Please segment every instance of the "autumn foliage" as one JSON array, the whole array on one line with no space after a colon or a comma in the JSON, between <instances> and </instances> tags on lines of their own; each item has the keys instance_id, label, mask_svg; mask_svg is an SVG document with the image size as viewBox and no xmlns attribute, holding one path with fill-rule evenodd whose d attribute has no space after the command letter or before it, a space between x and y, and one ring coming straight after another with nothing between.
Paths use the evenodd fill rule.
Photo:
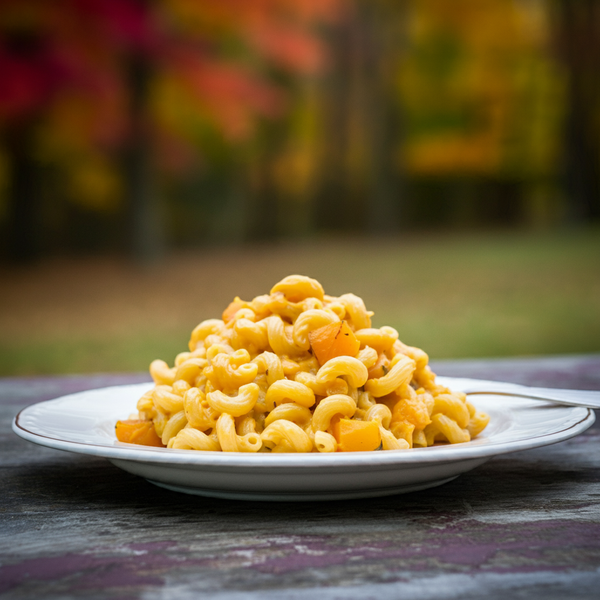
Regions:
<instances>
[{"instance_id":1,"label":"autumn foliage","mask_svg":"<svg viewBox=\"0 0 600 600\"><path fill-rule=\"evenodd\" d=\"M118 150L132 132L132 70L141 64L146 68L148 109L143 127L151 132L162 167L174 169L185 165L188 158L196 153L205 130L212 130L233 143L251 136L257 117L278 117L286 109L286 96L270 76L274 69L296 73L313 72L324 64L324 48L313 26L335 15L337 0L89 0L0 0L0 130L33 130L33 153L72 169L91 167L107 170L107 151Z\"/></svg>"}]
</instances>

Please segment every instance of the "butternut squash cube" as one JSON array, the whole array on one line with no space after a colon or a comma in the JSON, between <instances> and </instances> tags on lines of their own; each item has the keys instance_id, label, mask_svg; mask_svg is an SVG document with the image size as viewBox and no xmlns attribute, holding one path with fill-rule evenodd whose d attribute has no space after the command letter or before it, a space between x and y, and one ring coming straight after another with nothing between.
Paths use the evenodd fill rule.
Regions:
<instances>
[{"instance_id":1,"label":"butternut squash cube","mask_svg":"<svg viewBox=\"0 0 600 600\"><path fill-rule=\"evenodd\" d=\"M360 421L342 418L336 421L331 428L333 435L338 443L338 451L346 452L367 451L377 450L381 444L381 436L379 428L379 423L376 421Z\"/></svg>"},{"instance_id":2,"label":"butternut squash cube","mask_svg":"<svg viewBox=\"0 0 600 600\"><path fill-rule=\"evenodd\" d=\"M360 348L360 343L346 321L342 321L329 324L315 330L309 333L309 341L314 355L321 366L331 359L340 356L356 356Z\"/></svg>"},{"instance_id":3,"label":"butternut squash cube","mask_svg":"<svg viewBox=\"0 0 600 600\"><path fill-rule=\"evenodd\" d=\"M117 421L116 428L116 436L119 441L126 443L158 447L165 447L160 438L156 433L153 422L149 420L127 420L123 421Z\"/></svg>"}]
</instances>

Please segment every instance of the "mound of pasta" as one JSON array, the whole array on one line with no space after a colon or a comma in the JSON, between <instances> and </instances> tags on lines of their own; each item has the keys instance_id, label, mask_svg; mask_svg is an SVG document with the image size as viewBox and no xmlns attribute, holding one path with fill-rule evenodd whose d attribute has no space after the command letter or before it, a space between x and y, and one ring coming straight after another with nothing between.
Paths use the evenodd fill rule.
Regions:
<instances>
[{"instance_id":1,"label":"mound of pasta","mask_svg":"<svg viewBox=\"0 0 600 600\"><path fill-rule=\"evenodd\" d=\"M160 359L152 362L149 369L156 386L138 400L138 419L117 422L116 435L120 441L168 448L232 452L315 452L400 450L437 444L468 442L485 428L490 418L478 410L462 394L437 385L425 351L402 343L393 327L371 328L371 315L361 298L349 293L336 298L325 294L318 280L294 274L277 283L268 295L259 296L248 302L237 298L223 311L222 318L203 321L192 332L188 350L178 355L172 368Z\"/></svg>"}]
</instances>

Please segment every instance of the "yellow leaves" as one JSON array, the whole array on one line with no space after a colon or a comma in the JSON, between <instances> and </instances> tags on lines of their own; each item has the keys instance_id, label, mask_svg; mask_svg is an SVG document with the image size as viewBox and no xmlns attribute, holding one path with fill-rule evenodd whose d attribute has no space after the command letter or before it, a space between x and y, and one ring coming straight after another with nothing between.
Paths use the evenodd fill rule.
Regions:
<instances>
[{"instance_id":1,"label":"yellow leaves","mask_svg":"<svg viewBox=\"0 0 600 600\"><path fill-rule=\"evenodd\" d=\"M540 143L533 148L532 140L557 138L558 117L538 111L536 105L553 106L557 101L547 99L546 89L555 88L558 73L550 69L539 69L540 63L550 64L546 43L551 34L545 4L508 2L504 0L414 0L410 5L408 24L409 50L398 72L398 82L410 127L406 142L398 159L409 172L421 174L501 175L509 170L513 173L549 173L556 161L556 153L539 151Z\"/></svg>"},{"instance_id":2,"label":"yellow leaves","mask_svg":"<svg viewBox=\"0 0 600 600\"><path fill-rule=\"evenodd\" d=\"M119 206L122 196L122 184L114 165L109 162L105 156L93 152L80 157L72 163L68 173L68 189L70 200L87 208L99 211L113 211Z\"/></svg>"}]
</instances>

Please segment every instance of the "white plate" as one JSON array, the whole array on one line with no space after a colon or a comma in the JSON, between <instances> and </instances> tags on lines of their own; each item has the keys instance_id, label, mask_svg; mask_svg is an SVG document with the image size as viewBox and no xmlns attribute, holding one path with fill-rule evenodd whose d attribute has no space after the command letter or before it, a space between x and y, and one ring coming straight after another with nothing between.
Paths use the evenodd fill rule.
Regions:
<instances>
[{"instance_id":1,"label":"white plate","mask_svg":"<svg viewBox=\"0 0 600 600\"><path fill-rule=\"evenodd\" d=\"M162 487L181 492L207 496L254 500L316 500L373 497L415 491L443 484L476 467L496 455L543 446L562 441L579 434L594 423L594 412L586 408L561 406L516 396L476 396L473 403L492 417L489 426L479 437L468 443L402 451L319 454L258 454L207 452L153 448L120 443L114 436L115 423L135 412L137 399L150 388L151 383L110 387L78 393L33 405L21 411L13 421L13 430L24 439L51 448L107 458L115 465ZM438 377L440 383L453 389L483 388L486 382Z\"/></svg>"}]
</instances>

